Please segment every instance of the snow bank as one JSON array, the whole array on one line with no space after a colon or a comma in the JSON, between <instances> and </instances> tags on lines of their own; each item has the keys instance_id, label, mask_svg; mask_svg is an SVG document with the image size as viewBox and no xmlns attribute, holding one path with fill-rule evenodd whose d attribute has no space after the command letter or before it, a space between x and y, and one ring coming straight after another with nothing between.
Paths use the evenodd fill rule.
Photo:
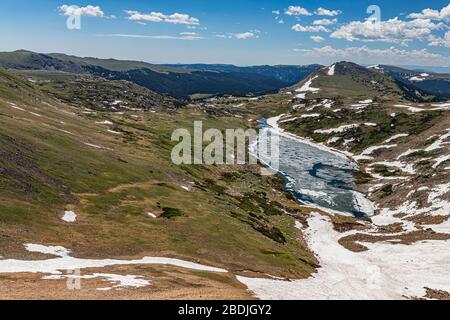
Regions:
<instances>
[{"instance_id":1,"label":"snow bank","mask_svg":"<svg viewBox=\"0 0 450 320\"><path fill-rule=\"evenodd\" d=\"M237 277L244 284L261 299L298 299L307 300L348 299L403 299L407 297L424 296L426 292L425 287L446 291L450 292L450 269L447 264L450 258L449 241L423 241L408 245L394 244L386 242L378 243L363 243L369 250L365 252L355 253L344 248L338 242L341 237L354 233L354 231L341 234L334 230L330 219L315 213L308 219L309 228L305 231L308 244L319 260L321 268L308 279L288 281L269 279Z\"/></svg>"},{"instance_id":2,"label":"snow bank","mask_svg":"<svg viewBox=\"0 0 450 320\"><path fill-rule=\"evenodd\" d=\"M129 260L105 259L86 259L71 257L70 250L60 246L48 246L36 244L26 244L25 247L28 251L48 254L56 256L55 258L43 260L20 260L12 259L0 260L0 273L36 273L59 274L64 270L70 270L92 268L100 268L109 266L124 265L169 265L188 269L212 272L224 273L228 271L226 270L177 259L160 257L145 257L141 259Z\"/></svg>"}]
</instances>

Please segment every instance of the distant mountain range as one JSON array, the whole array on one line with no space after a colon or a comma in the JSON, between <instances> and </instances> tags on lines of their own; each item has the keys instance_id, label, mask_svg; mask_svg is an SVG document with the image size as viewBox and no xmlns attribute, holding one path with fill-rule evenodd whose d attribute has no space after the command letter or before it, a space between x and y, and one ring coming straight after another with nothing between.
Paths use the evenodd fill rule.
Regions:
<instances>
[{"instance_id":1,"label":"distant mountain range","mask_svg":"<svg viewBox=\"0 0 450 320\"><path fill-rule=\"evenodd\" d=\"M42 54L24 50L19 50L12 52L0 52L0 67L23 71L27 70L60 72L70 74L78 74L91 75L110 80L125 80L141 86L157 93L172 96L180 99L197 98L226 95L245 96L255 96L276 92L284 88L290 87L306 79L311 74L322 73L325 67L317 64L301 66L292 65L260 66L251 66L245 67L222 64L171 64L159 65L136 61L109 59L101 59L89 57L79 57L58 53ZM445 100L450 98L450 74L428 72L385 65L377 65L365 67L348 62L343 62L335 65L336 73L345 76L340 80L322 84L330 89L335 88L339 95L345 95L346 87L351 87L353 93L358 91L362 94L370 93L379 96L384 96L394 93L413 101ZM326 77L320 81L327 81Z\"/></svg>"},{"instance_id":2,"label":"distant mountain range","mask_svg":"<svg viewBox=\"0 0 450 320\"><path fill-rule=\"evenodd\" d=\"M109 59L85 58L56 53L44 54L23 50L0 53L0 67L18 70L37 70L56 71L80 74L90 74L113 80L126 80L142 86L159 93L167 94L179 98L188 98L193 96L230 95L258 95L276 91L300 81L308 75L322 66L318 65L298 66L270 66L240 67L229 65L156 65L144 62Z\"/></svg>"},{"instance_id":3,"label":"distant mountain range","mask_svg":"<svg viewBox=\"0 0 450 320\"><path fill-rule=\"evenodd\" d=\"M428 72L415 70L411 70L393 66L381 65L368 67L382 73L383 73L408 86L415 87L430 94L438 96L444 99L450 99L450 74Z\"/></svg>"}]
</instances>

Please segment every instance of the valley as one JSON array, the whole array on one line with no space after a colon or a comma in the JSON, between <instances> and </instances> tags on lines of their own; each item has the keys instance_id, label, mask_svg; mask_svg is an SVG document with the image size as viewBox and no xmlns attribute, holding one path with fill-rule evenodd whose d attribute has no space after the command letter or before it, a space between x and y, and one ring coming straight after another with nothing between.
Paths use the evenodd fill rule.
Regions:
<instances>
[{"instance_id":1,"label":"valley","mask_svg":"<svg viewBox=\"0 0 450 320\"><path fill-rule=\"evenodd\" d=\"M144 85L139 76L126 78L122 72L138 66L136 62L96 61L51 54L52 67L22 59L1 63L11 70L0 70L0 252L1 296L35 299L47 298L124 299L191 299L412 299L433 298L450 292L448 258L450 206L450 148L450 106L444 95L418 88L373 69L346 62L336 63L328 67L316 66L282 84L261 89L238 86L244 91L232 93L223 85L221 94L192 99L185 93L176 94ZM261 118L266 118L267 130L282 136L280 176L262 176L258 165L186 165L176 166L170 160L172 131L178 128L192 129L193 121L202 120L205 128L256 128ZM167 65L163 68L188 69L220 75L225 71L235 81L250 71L221 66L188 66ZM66 282L82 279L80 290L66 290ZM153 72L141 69L137 73L153 77ZM81 268L80 276L67 271Z\"/></svg>"}]
</instances>

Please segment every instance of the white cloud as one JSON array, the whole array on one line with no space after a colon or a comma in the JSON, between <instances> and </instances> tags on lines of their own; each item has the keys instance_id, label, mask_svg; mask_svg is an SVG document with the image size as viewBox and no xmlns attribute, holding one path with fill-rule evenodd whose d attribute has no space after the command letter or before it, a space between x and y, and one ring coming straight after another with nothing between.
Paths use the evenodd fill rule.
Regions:
<instances>
[{"instance_id":1,"label":"white cloud","mask_svg":"<svg viewBox=\"0 0 450 320\"><path fill-rule=\"evenodd\" d=\"M312 16L312 14L305 8L298 6L289 6L287 10L286 9L285 14L292 16L304 15L305 16Z\"/></svg>"},{"instance_id":2,"label":"white cloud","mask_svg":"<svg viewBox=\"0 0 450 320\"><path fill-rule=\"evenodd\" d=\"M379 41L391 43L404 42L415 40L424 40L431 35L432 31L443 28L443 24L439 23L437 24L428 19L418 19L407 21L399 20L396 16L396 18L376 23L368 20L363 22L359 21L353 21L341 27L332 33L331 38L344 39L348 41Z\"/></svg>"},{"instance_id":3,"label":"white cloud","mask_svg":"<svg viewBox=\"0 0 450 320\"><path fill-rule=\"evenodd\" d=\"M336 19L318 19L313 22L314 25L322 25L327 26L331 25L336 24L338 20Z\"/></svg>"},{"instance_id":4,"label":"white cloud","mask_svg":"<svg viewBox=\"0 0 450 320\"><path fill-rule=\"evenodd\" d=\"M258 37L254 32L244 32L242 33L233 34L236 39L245 40Z\"/></svg>"},{"instance_id":5,"label":"white cloud","mask_svg":"<svg viewBox=\"0 0 450 320\"><path fill-rule=\"evenodd\" d=\"M199 34L195 32L181 32L180 35L195 36L196 36Z\"/></svg>"},{"instance_id":6,"label":"white cloud","mask_svg":"<svg viewBox=\"0 0 450 320\"><path fill-rule=\"evenodd\" d=\"M429 8L422 10L422 12L418 13L412 13L407 17L414 19L422 19L441 20L446 22L450 22L450 4L448 4L448 5L440 10L431 9Z\"/></svg>"},{"instance_id":7,"label":"white cloud","mask_svg":"<svg viewBox=\"0 0 450 320\"><path fill-rule=\"evenodd\" d=\"M429 42L429 46L444 46L450 48L450 31L447 31L443 37L430 36L428 40Z\"/></svg>"},{"instance_id":8,"label":"white cloud","mask_svg":"<svg viewBox=\"0 0 450 320\"><path fill-rule=\"evenodd\" d=\"M128 34L97 34L94 36L101 37L108 37L129 38L141 39L160 40L184 40L189 41L200 40L204 39L204 38L197 35L182 35L178 36L164 35L150 35Z\"/></svg>"},{"instance_id":9,"label":"white cloud","mask_svg":"<svg viewBox=\"0 0 450 320\"><path fill-rule=\"evenodd\" d=\"M343 12L339 11L341 10L331 10L325 9L321 7L315 11L316 16L317 15L328 16L336 16Z\"/></svg>"},{"instance_id":10,"label":"white cloud","mask_svg":"<svg viewBox=\"0 0 450 320\"><path fill-rule=\"evenodd\" d=\"M325 41L325 38L324 38L320 36L310 36L311 39L315 42L319 43Z\"/></svg>"},{"instance_id":11,"label":"white cloud","mask_svg":"<svg viewBox=\"0 0 450 320\"><path fill-rule=\"evenodd\" d=\"M75 5L63 5L58 8L65 16L78 16L99 17L104 17L104 13L99 6L96 6L88 5L84 7L79 7Z\"/></svg>"},{"instance_id":12,"label":"white cloud","mask_svg":"<svg viewBox=\"0 0 450 320\"><path fill-rule=\"evenodd\" d=\"M272 13L276 15L280 15L281 14L280 10L273 10Z\"/></svg>"},{"instance_id":13,"label":"white cloud","mask_svg":"<svg viewBox=\"0 0 450 320\"><path fill-rule=\"evenodd\" d=\"M330 30L321 25L307 26L303 26L299 24L297 24L293 26L292 29L293 30L297 32L331 32Z\"/></svg>"},{"instance_id":14,"label":"white cloud","mask_svg":"<svg viewBox=\"0 0 450 320\"><path fill-rule=\"evenodd\" d=\"M200 25L199 19L191 17L187 14L175 13L170 15L166 15L160 12L152 12L147 14L136 11L127 10L129 11L126 11L129 16L128 19L131 20L136 21L161 22L165 22L174 24L195 25Z\"/></svg>"},{"instance_id":15,"label":"white cloud","mask_svg":"<svg viewBox=\"0 0 450 320\"><path fill-rule=\"evenodd\" d=\"M262 33L258 30L251 30L251 31L239 33L217 33L213 36L217 37L215 38L231 39L246 40L254 38L259 38L258 34Z\"/></svg>"},{"instance_id":16,"label":"white cloud","mask_svg":"<svg viewBox=\"0 0 450 320\"><path fill-rule=\"evenodd\" d=\"M308 49L293 49L293 51L303 53L304 57L309 57L317 59L321 57L329 58L333 61L342 60L348 60L360 63L393 64L417 64L426 66L427 65L450 65L450 57L430 52L426 49L414 50L399 49L393 46L386 49L372 49L366 46L357 47L337 48L330 46L324 46L324 47Z\"/></svg>"}]
</instances>

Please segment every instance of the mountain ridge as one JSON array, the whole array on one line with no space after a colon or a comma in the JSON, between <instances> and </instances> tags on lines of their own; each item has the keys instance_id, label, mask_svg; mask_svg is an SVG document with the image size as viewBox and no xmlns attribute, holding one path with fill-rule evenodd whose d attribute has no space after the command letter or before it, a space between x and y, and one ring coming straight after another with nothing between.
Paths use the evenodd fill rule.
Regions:
<instances>
[{"instance_id":1,"label":"mountain ridge","mask_svg":"<svg viewBox=\"0 0 450 320\"><path fill-rule=\"evenodd\" d=\"M111 59L102 59L90 57L79 57L58 53L43 54L25 50L19 50L12 52L0 52L0 67L18 70L47 70L74 73L87 73L113 80L127 80L157 92L170 95L179 98L186 98L198 94L211 96L216 95L259 95L274 92L301 80L311 72L320 67L319 65L303 66L265 66L245 67L212 65L194 68L195 64L190 67L170 65L157 65L139 61Z\"/></svg>"}]
</instances>

